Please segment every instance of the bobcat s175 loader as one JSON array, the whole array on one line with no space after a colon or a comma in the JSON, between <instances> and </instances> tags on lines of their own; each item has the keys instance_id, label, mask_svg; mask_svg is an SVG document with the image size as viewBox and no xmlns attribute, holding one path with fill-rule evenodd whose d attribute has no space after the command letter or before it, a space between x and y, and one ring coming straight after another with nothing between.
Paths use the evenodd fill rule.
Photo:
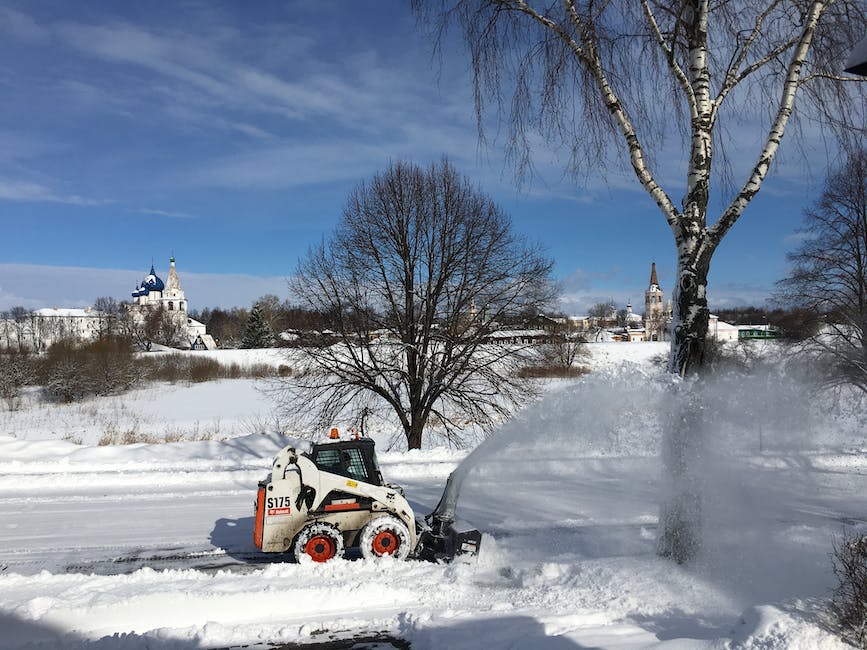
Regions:
<instances>
[{"instance_id":1,"label":"bobcat s175 loader","mask_svg":"<svg viewBox=\"0 0 867 650\"><path fill-rule=\"evenodd\" d=\"M384 482L376 458L373 439L358 436L345 440L339 439L336 429L332 431L330 440L312 445L311 451L302 452L291 446L284 447L275 457L269 477L259 483L255 509L254 543L262 552L281 553L291 550L299 562L305 555L319 563L343 555L345 548L358 547L365 558L390 555L398 559L411 557L433 561L450 561L459 555L477 555L482 534L477 530L458 530L453 522L457 496L450 475L446 490L436 509L423 520L417 520L400 486Z\"/></svg>"}]
</instances>

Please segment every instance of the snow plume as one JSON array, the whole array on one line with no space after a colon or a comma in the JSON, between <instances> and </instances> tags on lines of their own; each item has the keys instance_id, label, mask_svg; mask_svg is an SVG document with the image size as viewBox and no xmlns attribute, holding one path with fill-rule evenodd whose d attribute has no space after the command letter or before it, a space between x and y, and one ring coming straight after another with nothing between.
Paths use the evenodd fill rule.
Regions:
<instances>
[{"instance_id":1,"label":"snow plume","mask_svg":"<svg viewBox=\"0 0 867 650\"><path fill-rule=\"evenodd\" d=\"M838 464L863 465L862 454L853 453L848 461L838 451L864 444L865 413L831 425L831 421L846 417L834 402L833 395L820 389L809 369L792 360L760 359L745 367L722 369L690 387L695 405L702 409L700 418L704 431L703 455L698 460L697 474L702 477L703 555L699 563L704 571L742 600L776 600L815 592L817 585L832 586L828 560L834 536L864 515L855 508L842 508L827 492ZM848 403L858 398L850 395Z\"/></svg>"},{"instance_id":2,"label":"snow plume","mask_svg":"<svg viewBox=\"0 0 867 650\"><path fill-rule=\"evenodd\" d=\"M545 472L545 462L557 463L570 458L614 457L655 454L659 446L660 434L658 408L663 399L666 384L674 380L660 369L622 361L574 382L565 382L549 391L543 399L525 409L476 447L454 471L445 500L454 508L468 474L475 469L483 475L487 473L487 464L501 467L512 458L519 458L524 468L538 465L538 472ZM513 452L510 448L517 446L522 449Z\"/></svg>"},{"instance_id":3,"label":"snow plume","mask_svg":"<svg viewBox=\"0 0 867 650\"><path fill-rule=\"evenodd\" d=\"M719 366L701 380L683 381L656 365L620 363L555 387L480 444L455 471L456 492L466 492L458 514L496 536L566 527L581 555L653 553L657 509L664 483L659 455L666 426L670 428L685 406L695 410L702 440L693 459L692 475L700 478L704 541L698 568L747 603L750 598L779 598L806 593L831 581L827 559L831 546L830 529L843 527L849 519L816 480L847 458L824 453L864 442L844 438L864 425L863 414L827 428L829 395L819 392L806 371L776 359L759 360L751 364ZM610 464L632 466L633 482L611 482ZM851 462L867 464L852 453ZM564 484L562 476L574 475Z\"/></svg>"},{"instance_id":4,"label":"snow plume","mask_svg":"<svg viewBox=\"0 0 867 650\"><path fill-rule=\"evenodd\" d=\"M464 465L476 465L499 456L505 448L514 443L545 449L562 448L570 455L591 456L615 456L656 454L659 444L648 446L648 439L658 442L660 434L658 412L665 395L666 387L673 379L660 368L623 361L617 364L589 374L574 382L564 382L547 393L543 399L525 409L476 448L464 461Z\"/></svg>"}]
</instances>

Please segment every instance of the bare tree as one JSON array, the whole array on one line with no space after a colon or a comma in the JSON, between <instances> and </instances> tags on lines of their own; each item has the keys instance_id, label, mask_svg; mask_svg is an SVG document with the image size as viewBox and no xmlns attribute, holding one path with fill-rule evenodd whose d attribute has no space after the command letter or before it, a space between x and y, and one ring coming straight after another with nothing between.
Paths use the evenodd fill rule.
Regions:
<instances>
[{"instance_id":1,"label":"bare tree","mask_svg":"<svg viewBox=\"0 0 867 650\"><path fill-rule=\"evenodd\" d=\"M805 213L804 242L788 257L793 264L791 275L780 283L782 291L780 299L826 316L826 326L800 346L808 354L817 354L829 371L827 379L831 384L850 383L867 393L867 150L862 149L850 156L846 164L829 177L820 201Z\"/></svg>"},{"instance_id":2,"label":"bare tree","mask_svg":"<svg viewBox=\"0 0 867 650\"><path fill-rule=\"evenodd\" d=\"M221 348L239 347L244 329L244 325L250 316L247 309L237 307L227 311L219 308L212 309L206 322L208 331L218 342Z\"/></svg>"},{"instance_id":3,"label":"bare tree","mask_svg":"<svg viewBox=\"0 0 867 650\"><path fill-rule=\"evenodd\" d=\"M589 355L586 345L586 341L583 336L567 334L556 334L551 342L539 346L540 360L546 365L554 368L567 370L571 369L576 361Z\"/></svg>"},{"instance_id":4,"label":"bare tree","mask_svg":"<svg viewBox=\"0 0 867 650\"><path fill-rule=\"evenodd\" d=\"M609 299L608 301L595 303L588 310L588 315L590 319L591 328L588 334L590 338L597 342L604 340L607 335L605 328L613 325L616 314L616 308L613 299Z\"/></svg>"},{"instance_id":5,"label":"bare tree","mask_svg":"<svg viewBox=\"0 0 867 650\"><path fill-rule=\"evenodd\" d=\"M3 339L5 343L5 348L10 351L14 350L21 353L38 350L38 338L35 328L36 320L33 312L21 306L14 306L10 310L0 313L0 325L3 329Z\"/></svg>"},{"instance_id":6,"label":"bare tree","mask_svg":"<svg viewBox=\"0 0 867 650\"><path fill-rule=\"evenodd\" d=\"M460 445L460 431L469 420L487 427L526 397L528 390L516 377L521 348L488 342L489 323L529 305L542 306L554 297L550 261L512 232L510 219L445 160L426 169L400 161L352 191L334 235L303 258L291 283L295 295L308 307L323 315L338 338L334 345L304 347L307 367L293 383L299 403L318 416L315 425L327 425L350 408L365 409L365 415L378 405L394 411L400 421L408 448L420 448L426 425L432 420L442 424L449 439Z\"/></svg>"},{"instance_id":7,"label":"bare tree","mask_svg":"<svg viewBox=\"0 0 867 650\"><path fill-rule=\"evenodd\" d=\"M622 308L616 311L616 322L619 327L627 327L629 323L628 322L629 311L625 308Z\"/></svg>"},{"instance_id":8,"label":"bare tree","mask_svg":"<svg viewBox=\"0 0 867 650\"><path fill-rule=\"evenodd\" d=\"M155 343L171 346L177 345L183 333L183 329L179 319L160 305L155 308L149 308L139 312L127 304L122 306L119 326L123 336L129 339L142 350L150 351L154 342Z\"/></svg>"},{"instance_id":9,"label":"bare tree","mask_svg":"<svg viewBox=\"0 0 867 650\"><path fill-rule=\"evenodd\" d=\"M161 306L154 311L158 314L157 319L158 324L156 342L169 347L177 347L183 345L188 345L189 341L185 340L186 334L186 321L184 317L177 312L173 312L166 310Z\"/></svg>"},{"instance_id":10,"label":"bare tree","mask_svg":"<svg viewBox=\"0 0 867 650\"><path fill-rule=\"evenodd\" d=\"M413 0L425 24L433 26L439 36L455 23L462 30L473 63L477 120L481 128L489 99L510 128L510 154L520 176L531 169L532 131L570 153L570 170L580 175L604 169L613 145L657 207L671 230L678 250L669 369L685 377L702 366L708 325L707 278L713 253L761 187L797 109L802 119L816 118L839 135L854 123L864 132L864 81L841 73L844 59L867 26L863 3L853 0L781 0L714 2L702 0L442 0L436 4ZM691 559L699 549L701 487L693 460L702 457L700 414L690 413L664 443L663 453L669 470L671 498L661 515L660 552L681 562ZM753 166L735 183L728 134L739 128L743 119L762 120L766 135L752 154ZM680 146L682 170L681 181L666 189L658 160L664 147ZM714 223L707 218L712 195L723 205ZM503 107L511 94L510 108Z\"/></svg>"},{"instance_id":11,"label":"bare tree","mask_svg":"<svg viewBox=\"0 0 867 650\"><path fill-rule=\"evenodd\" d=\"M613 320L615 317L616 311L616 307L613 300L608 300L610 301L596 303L590 306L588 310L588 314L591 318Z\"/></svg>"},{"instance_id":12,"label":"bare tree","mask_svg":"<svg viewBox=\"0 0 867 650\"><path fill-rule=\"evenodd\" d=\"M287 300L280 301L279 297L273 294L266 294L255 301L254 305L259 305L263 317L270 331L276 336L288 328L288 323L287 314L291 308Z\"/></svg>"},{"instance_id":13,"label":"bare tree","mask_svg":"<svg viewBox=\"0 0 867 650\"><path fill-rule=\"evenodd\" d=\"M98 320L98 336L101 338L117 335L119 328L119 322L121 314L121 304L115 299L111 297L98 297L94 303L94 307Z\"/></svg>"}]
</instances>

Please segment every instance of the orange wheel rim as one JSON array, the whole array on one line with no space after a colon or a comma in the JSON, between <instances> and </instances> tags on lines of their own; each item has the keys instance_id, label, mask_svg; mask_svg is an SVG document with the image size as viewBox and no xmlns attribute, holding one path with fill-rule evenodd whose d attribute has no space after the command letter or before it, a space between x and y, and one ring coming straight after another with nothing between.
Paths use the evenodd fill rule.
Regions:
<instances>
[{"instance_id":1,"label":"orange wheel rim","mask_svg":"<svg viewBox=\"0 0 867 650\"><path fill-rule=\"evenodd\" d=\"M336 552L336 546L333 540L328 537L323 535L319 535L310 539L305 546L305 553L310 556L313 561L318 562L324 562L332 558Z\"/></svg>"},{"instance_id":2,"label":"orange wheel rim","mask_svg":"<svg viewBox=\"0 0 867 650\"><path fill-rule=\"evenodd\" d=\"M399 539L392 530L386 530L378 533L375 537L372 544L373 550L377 556L381 556L395 553L400 545Z\"/></svg>"}]
</instances>

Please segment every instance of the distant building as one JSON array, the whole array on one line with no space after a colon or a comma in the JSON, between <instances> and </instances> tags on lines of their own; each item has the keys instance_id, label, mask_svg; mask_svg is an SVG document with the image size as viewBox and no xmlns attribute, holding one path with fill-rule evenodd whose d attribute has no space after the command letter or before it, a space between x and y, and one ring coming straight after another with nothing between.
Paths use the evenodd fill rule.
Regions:
<instances>
[{"instance_id":1,"label":"distant building","mask_svg":"<svg viewBox=\"0 0 867 650\"><path fill-rule=\"evenodd\" d=\"M217 348L216 342L210 334L198 334L193 340L190 346L190 350L213 350Z\"/></svg>"},{"instance_id":2,"label":"distant building","mask_svg":"<svg viewBox=\"0 0 867 650\"><path fill-rule=\"evenodd\" d=\"M172 255L170 259L170 269L165 282L156 274L153 263L148 274L131 294L133 300L129 308L133 318L142 321L153 311L161 309L164 315L174 322L175 327L179 334L178 344L182 347L193 347L193 345L202 345L206 347L215 342L202 343L206 339L198 340L207 334L205 325L187 316L188 302L182 289L176 267L175 259Z\"/></svg>"},{"instance_id":3,"label":"distant building","mask_svg":"<svg viewBox=\"0 0 867 650\"><path fill-rule=\"evenodd\" d=\"M742 340L759 339L775 339L779 337L779 331L774 325L761 324L763 325L745 325L737 326L738 334L738 339Z\"/></svg>"},{"instance_id":4,"label":"distant building","mask_svg":"<svg viewBox=\"0 0 867 650\"><path fill-rule=\"evenodd\" d=\"M539 313L538 315L525 323L524 329L529 330L540 330L548 333L552 333L564 331L566 328L566 319L552 318Z\"/></svg>"},{"instance_id":5,"label":"distant building","mask_svg":"<svg viewBox=\"0 0 867 650\"><path fill-rule=\"evenodd\" d=\"M70 339L89 341L97 339L101 334L107 333L109 325L108 316L92 308L60 308L54 307L40 309L23 314L19 318L0 321L0 349L13 349L39 352L45 350L59 340Z\"/></svg>"},{"instance_id":6,"label":"distant building","mask_svg":"<svg viewBox=\"0 0 867 650\"><path fill-rule=\"evenodd\" d=\"M632 306L631 302L627 304L626 308L625 321L625 326L628 328L641 328L643 325L643 319L641 315L634 312Z\"/></svg>"},{"instance_id":7,"label":"distant building","mask_svg":"<svg viewBox=\"0 0 867 650\"><path fill-rule=\"evenodd\" d=\"M156 274L152 263L150 272L132 293L133 305L140 311L161 308L166 311L177 315L179 320L186 318L187 304L176 270L174 257L171 257L167 284L163 282Z\"/></svg>"},{"instance_id":8,"label":"distant building","mask_svg":"<svg viewBox=\"0 0 867 650\"><path fill-rule=\"evenodd\" d=\"M737 341L739 338L739 327L720 320L718 316L711 314L709 316L707 337L719 341Z\"/></svg>"},{"instance_id":9,"label":"distant building","mask_svg":"<svg viewBox=\"0 0 867 650\"><path fill-rule=\"evenodd\" d=\"M63 338L81 341L92 341L112 331L118 332L116 318L92 308L61 308L53 307L22 313L10 318L0 320L0 349L12 349L41 352ZM207 335L205 325L189 317L187 313L188 304L175 267L175 261L172 256L167 282L158 277L152 265L149 273L132 293L132 302L128 307L132 318L141 322L154 310L161 309L172 320L179 335L177 345L182 348L203 344L207 350L216 347L212 338Z\"/></svg>"},{"instance_id":10,"label":"distant building","mask_svg":"<svg viewBox=\"0 0 867 650\"><path fill-rule=\"evenodd\" d=\"M556 338L551 332L540 329L517 329L515 330L496 330L485 335L483 340L488 343L530 345L549 343L553 342Z\"/></svg>"},{"instance_id":11,"label":"distant building","mask_svg":"<svg viewBox=\"0 0 867 650\"><path fill-rule=\"evenodd\" d=\"M644 323L645 335L644 340L651 341L662 341L669 340L669 328L672 318L672 306L670 301L664 306L663 299L663 293L658 281L655 261L652 265L649 286L645 294L645 314Z\"/></svg>"}]
</instances>

